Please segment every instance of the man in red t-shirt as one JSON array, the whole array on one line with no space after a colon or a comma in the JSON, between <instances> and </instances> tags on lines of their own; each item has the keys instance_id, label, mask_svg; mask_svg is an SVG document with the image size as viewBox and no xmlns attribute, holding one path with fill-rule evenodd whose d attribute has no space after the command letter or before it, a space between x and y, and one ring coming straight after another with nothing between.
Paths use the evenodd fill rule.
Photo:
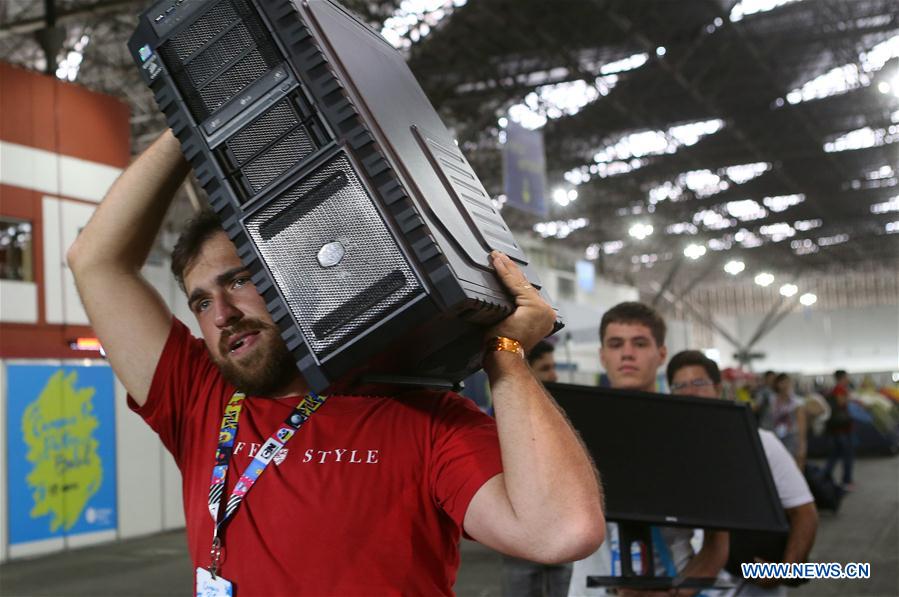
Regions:
<instances>
[{"instance_id":1,"label":"man in red t-shirt","mask_svg":"<svg viewBox=\"0 0 899 597\"><path fill-rule=\"evenodd\" d=\"M490 379L496 424L453 393L414 392L391 397L366 395L357 389L345 388L322 403L308 392L247 272L223 231L200 219L179 242L172 263L204 338L194 340L140 273L170 202L188 170L175 137L167 131L119 177L68 253L68 261L90 320L129 396L129 404L154 428L181 468L190 554L198 570L198 583L232 582L237 596L259 595L450 594L458 565L458 542L461 532L503 553L544 563L571 561L594 551L605 533L600 489L590 460L569 424L520 356L550 332L555 314L506 255L490 255L497 274L517 301L514 313L484 333L490 340L483 365ZM211 554L216 519L218 524L216 558Z\"/></svg>"},{"instance_id":2,"label":"man in red t-shirt","mask_svg":"<svg viewBox=\"0 0 899 597\"><path fill-rule=\"evenodd\" d=\"M842 463L842 488L847 491L854 490L853 477L854 450L852 433L853 429L852 419L849 413L849 405L851 394L850 380L848 374L845 370L838 370L834 373L835 385L827 397L827 401L831 409L831 413L825 427L830 445L830 450L825 468L826 477L831 477L838 461Z\"/></svg>"}]
</instances>

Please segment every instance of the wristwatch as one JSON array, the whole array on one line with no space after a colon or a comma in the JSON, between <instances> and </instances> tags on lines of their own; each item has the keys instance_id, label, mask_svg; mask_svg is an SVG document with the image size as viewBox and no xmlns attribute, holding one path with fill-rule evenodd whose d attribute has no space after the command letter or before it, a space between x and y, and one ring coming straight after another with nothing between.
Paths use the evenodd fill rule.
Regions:
<instances>
[{"instance_id":1,"label":"wristwatch","mask_svg":"<svg viewBox=\"0 0 899 597\"><path fill-rule=\"evenodd\" d=\"M523 359L525 359L525 352L520 342L511 338L500 336L496 336L487 340L485 347L485 353L497 351L504 351L514 353Z\"/></svg>"}]
</instances>

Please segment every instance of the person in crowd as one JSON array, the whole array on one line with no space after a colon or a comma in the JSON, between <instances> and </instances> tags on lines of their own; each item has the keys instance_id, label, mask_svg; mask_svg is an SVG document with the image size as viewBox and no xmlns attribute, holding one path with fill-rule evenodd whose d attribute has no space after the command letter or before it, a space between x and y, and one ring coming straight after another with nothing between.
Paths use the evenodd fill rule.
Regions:
<instances>
[{"instance_id":1,"label":"person in crowd","mask_svg":"<svg viewBox=\"0 0 899 597\"><path fill-rule=\"evenodd\" d=\"M806 464L807 430L807 418L803 402L793 391L793 382L789 375L782 373L775 376L774 387L775 392L760 421L760 427L773 432L793 456L801 470Z\"/></svg>"},{"instance_id":2,"label":"person in crowd","mask_svg":"<svg viewBox=\"0 0 899 597\"><path fill-rule=\"evenodd\" d=\"M817 510L810 490L796 463L781 441L770 430L758 429L759 436L775 485L778 496L789 520L790 528L782 561L788 563L805 562L814 543L818 522ZM672 394L718 399L722 395L721 375L718 365L700 351L686 350L674 355L668 364L666 373ZM743 580L732 594L741 596L760 595L786 595L786 587L779 585L777 579L753 580Z\"/></svg>"},{"instance_id":3,"label":"person in crowd","mask_svg":"<svg viewBox=\"0 0 899 597\"><path fill-rule=\"evenodd\" d=\"M842 488L848 492L854 489L853 478L854 448L852 438L853 423L849 411L849 404L851 393L849 376L845 370L837 370L834 375L835 385L828 394L826 398L831 410L831 414L825 425L825 429L830 445L830 450L825 469L825 474L831 477L838 461L842 463Z\"/></svg>"},{"instance_id":4,"label":"person in crowd","mask_svg":"<svg viewBox=\"0 0 899 597\"><path fill-rule=\"evenodd\" d=\"M657 372L666 361L667 349L665 345L666 327L664 320L654 309L640 302L623 302L609 309L602 317L599 329L600 343L599 357L613 388L649 392L657 392ZM680 528L658 527L653 530L653 546L657 568L655 573L660 576L715 577L727 561L728 533L720 531L704 530L702 548L696 554L691 545L693 530ZM586 589L586 575L611 575L612 556L607 542L598 552L582 561L575 562L569 596L602 594L601 590ZM636 591L617 589L620 595L641 594ZM681 589L678 595L691 595L693 591ZM670 563L670 569L666 569L664 562Z\"/></svg>"},{"instance_id":5,"label":"person in crowd","mask_svg":"<svg viewBox=\"0 0 899 597\"><path fill-rule=\"evenodd\" d=\"M502 562L502 595L509 597L563 597L567 594L572 571L572 563L552 564L541 564L510 556L504 554ZM542 339L528 354L528 362L536 378L543 383L556 382L558 378L554 356L554 345Z\"/></svg>"},{"instance_id":6,"label":"person in crowd","mask_svg":"<svg viewBox=\"0 0 899 597\"><path fill-rule=\"evenodd\" d=\"M594 551L605 535L600 488L590 459L571 426L528 367L523 355L551 331L556 314L507 256L491 253L491 263L517 305L508 317L485 331L484 361L496 409L495 423L471 402L450 392L413 391L394 396L366 395L348 380L328 396L319 396L308 389L233 244L211 214L198 217L180 236L171 265L204 338L194 339L140 273L169 206L188 169L176 137L168 130L119 177L66 255L82 301L115 372L129 393L128 404L154 429L175 458L181 472L189 551L202 587L231 582L241 596L285 594L324 595L450 595L459 563L458 543L462 532L497 551L543 563L571 561Z\"/></svg>"},{"instance_id":7,"label":"person in crowd","mask_svg":"<svg viewBox=\"0 0 899 597\"><path fill-rule=\"evenodd\" d=\"M775 380L777 375L773 370L768 370L763 373L762 379L753 396L752 409L755 414L758 421L761 421L764 417L768 408L773 401L775 394Z\"/></svg>"}]
</instances>

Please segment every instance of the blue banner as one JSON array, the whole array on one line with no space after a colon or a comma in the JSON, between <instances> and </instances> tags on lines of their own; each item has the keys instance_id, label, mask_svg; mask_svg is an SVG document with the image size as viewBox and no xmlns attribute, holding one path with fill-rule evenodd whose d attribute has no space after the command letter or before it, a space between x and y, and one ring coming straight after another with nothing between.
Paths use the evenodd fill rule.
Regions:
<instances>
[{"instance_id":1,"label":"blue banner","mask_svg":"<svg viewBox=\"0 0 899 597\"><path fill-rule=\"evenodd\" d=\"M547 215L547 205L545 197L546 173L542 130L529 130L510 120L505 130L506 140L503 146L504 180L505 193L508 205L542 216Z\"/></svg>"},{"instance_id":2,"label":"blue banner","mask_svg":"<svg viewBox=\"0 0 899 597\"><path fill-rule=\"evenodd\" d=\"M8 404L6 438L8 459L7 476L9 545L112 529L117 528L115 436L114 381L112 369L103 363L93 366L11 365L7 367Z\"/></svg>"}]
</instances>

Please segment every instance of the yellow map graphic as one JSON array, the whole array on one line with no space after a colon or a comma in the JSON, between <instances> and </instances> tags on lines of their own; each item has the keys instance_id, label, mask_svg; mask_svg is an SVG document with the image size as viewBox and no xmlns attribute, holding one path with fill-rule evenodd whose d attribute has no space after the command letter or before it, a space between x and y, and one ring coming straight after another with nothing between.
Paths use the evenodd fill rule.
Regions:
<instances>
[{"instance_id":1,"label":"yellow map graphic","mask_svg":"<svg viewBox=\"0 0 899 597\"><path fill-rule=\"evenodd\" d=\"M93 413L93 397L96 388L90 387L76 389L77 373L72 370L67 377L62 369L52 375L37 399L28 406L22 418L23 439L28 447L27 460L34 465L26 480L32 491L34 505L30 513L32 518L50 515L50 530L55 533L61 526L66 530L70 529L79 519L88 501L101 488L103 473L102 463L97 452L99 443L92 435L100 423Z\"/></svg>"}]
</instances>

